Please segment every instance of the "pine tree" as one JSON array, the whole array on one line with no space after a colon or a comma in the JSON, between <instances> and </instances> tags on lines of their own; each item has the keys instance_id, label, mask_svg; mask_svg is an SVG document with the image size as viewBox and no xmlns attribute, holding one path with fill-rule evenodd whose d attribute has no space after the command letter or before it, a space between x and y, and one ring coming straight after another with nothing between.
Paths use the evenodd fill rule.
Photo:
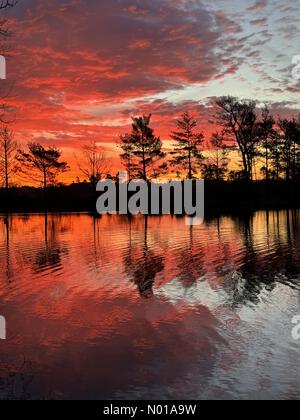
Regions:
<instances>
[{"instance_id":1,"label":"pine tree","mask_svg":"<svg viewBox=\"0 0 300 420\"><path fill-rule=\"evenodd\" d=\"M121 137L122 146L121 147L124 152L123 156L123 160L135 175L142 179L147 181L159 175L160 173L160 168L164 168L164 164L160 165L161 160L165 157L165 153L162 150L162 140L154 135L154 131L150 126L151 118L151 114L147 116L137 117L132 118L132 132L129 136Z\"/></svg>"},{"instance_id":2,"label":"pine tree","mask_svg":"<svg viewBox=\"0 0 300 420\"><path fill-rule=\"evenodd\" d=\"M134 146L132 140L132 138L130 134L123 134L125 135L120 135L120 140L118 144L118 146L122 151L121 155L120 156L121 161L124 167L127 172L129 181L133 179L136 176L137 172L137 166L135 162L134 150Z\"/></svg>"},{"instance_id":3,"label":"pine tree","mask_svg":"<svg viewBox=\"0 0 300 420\"><path fill-rule=\"evenodd\" d=\"M172 157L171 165L179 169L187 172L187 179L193 179L195 175L201 171L202 163L204 158L202 152L202 148L204 137L202 133L196 131L197 125L197 121L186 111L177 122L177 131L171 132L171 137L175 142L174 149L171 153Z\"/></svg>"}]
</instances>

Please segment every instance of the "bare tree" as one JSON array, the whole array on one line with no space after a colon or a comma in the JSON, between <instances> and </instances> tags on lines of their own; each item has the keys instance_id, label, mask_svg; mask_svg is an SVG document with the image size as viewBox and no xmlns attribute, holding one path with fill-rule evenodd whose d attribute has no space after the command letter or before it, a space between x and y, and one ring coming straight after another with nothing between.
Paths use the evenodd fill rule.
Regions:
<instances>
[{"instance_id":1,"label":"bare tree","mask_svg":"<svg viewBox=\"0 0 300 420\"><path fill-rule=\"evenodd\" d=\"M18 0L0 0L0 10L7 9L15 6L18 2Z\"/></svg>"},{"instance_id":2,"label":"bare tree","mask_svg":"<svg viewBox=\"0 0 300 420\"><path fill-rule=\"evenodd\" d=\"M228 171L229 158L228 157L230 148L226 145L224 135L221 133L213 133L211 139L211 143L212 149L208 151L205 161L202 168L202 172L204 179L217 180L224 180Z\"/></svg>"},{"instance_id":3,"label":"bare tree","mask_svg":"<svg viewBox=\"0 0 300 420\"><path fill-rule=\"evenodd\" d=\"M82 149L82 155L79 160L76 156L78 167L81 172L89 181L93 187L103 178L108 175L110 168L109 161L103 149L97 145L96 141L92 141L89 145L85 145Z\"/></svg>"},{"instance_id":4,"label":"bare tree","mask_svg":"<svg viewBox=\"0 0 300 420\"><path fill-rule=\"evenodd\" d=\"M7 191L10 185L10 180L11 176L15 175L19 169L19 165L16 159L18 146L16 141L14 139L14 133L10 130L5 125L0 131L0 175L3 180L6 189Z\"/></svg>"},{"instance_id":5,"label":"bare tree","mask_svg":"<svg viewBox=\"0 0 300 420\"><path fill-rule=\"evenodd\" d=\"M18 0L0 0L0 11L9 9L15 6L18 2ZM1 36L5 37L9 35L9 33L7 29L5 28L6 20L7 19L1 19L0 22L0 36Z\"/></svg>"},{"instance_id":6,"label":"bare tree","mask_svg":"<svg viewBox=\"0 0 300 420\"><path fill-rule=\"evenodd\" d=\"M45 148L38 143L28 143L28 152L21 150L18 151L18 155L17 159L22 165L22 169L25 173L29 173L34 172L43 175L41 180L45 191L46 190L49 182L54 182L57 175L64 172L68 171L69 169L67 162L60 162L59 160L63 152L54 147Z\"/></svg>"},{"instance_id":7,"label":"bare tree","mask_svg":"<svg viewBox=\"0 0 300 420\"><path fill-rule=\"evenodd\" d=\"M224 127L224 132L229 135L233 136L238 145L242 158L244 173L245 180L252 180L253 174L253 162L255 157L257 144L256 125L257 118L256 111L256 102L251 100L240 100L234 97L226 96L227 97L222 97L216 101L217 109L218 107L217 118L217 122Z\"/></svg>"},{"instance_id":8,"label":"bare tree","mask_svg":"<svg viewBox=\"0 0 300 420\"><path fill-rule=\"evenodd\" d=\"M136 162L135 164L134 147L131 135L129 134L123 134L125 135L120 135L120 139L118 143L118 147L122 150L120 157L122 163L127 172L129 181L130 180L132 180L136 174L136 173L138 169Z\"/></svg>"},{"instance_id":9,"label":"bare tree","mask_svg":"<svg viewBox=\"0 0 300 420\"><path fill-rule=\"evenodd\" d=\"M275 120L271 114L269 109L267 105L262 109L262 116L261 120L257 124L257 133L259 144L263 151L259 154L264 158L264 164L262 168L261 167L261 172L265 175L265 179L268 180L272 174L271 165L271 153L274 141L278 140L277 139L277 132L275 128Z\"/></svg>"},{"instance_id":10,"label":"bare tree","mask_svg":"<svg viewBox=\"0 0 300 420\"><path fill-rule=\"evenodd\" d=\"M278 124L282 134L282 165L284 169L285 175L286 180L296 179L298 172L299 174L300 156L300 125L299 121L294 118L290 119L279 119Z\"/></svg>"},{"instance_id":11,"label":"bare tree","mask_svg":"<svg viewBox=\"0 0 300 420\"><path fill-rule=\"evenodd\" d=\"M278 181L280 178L281 174L283 170L283 163L282 159L283 153L283 142L279 130L275 129L276 133L274 139L271 143L270 154L270 160L272 168L271 173L272 178Z\"/></svg>"},{"instance_id":12,"label":"bare tree","mask_svg":"<svg viewBox=\"0 0 300 420\"><path fill-rule=\"evenodd\" d=\"M1 102L0 107L0 122L5 123L12 122L12 118L7 119L6 116L8 112L9 114L12 110L7 104ZM6 26L7 21L8 20L4 18L0 18L0 40L3 41L10 35L10 33ZM0 0L0 11L6 10L11 8L15 6L18 2L18 0ZM8 98L10 94L11 88L6 85L1 87L0 96L2 102L4 102ZM6 54L8 50L4 41L0 46L0 55Z\"/></svg>"}]
</instances>

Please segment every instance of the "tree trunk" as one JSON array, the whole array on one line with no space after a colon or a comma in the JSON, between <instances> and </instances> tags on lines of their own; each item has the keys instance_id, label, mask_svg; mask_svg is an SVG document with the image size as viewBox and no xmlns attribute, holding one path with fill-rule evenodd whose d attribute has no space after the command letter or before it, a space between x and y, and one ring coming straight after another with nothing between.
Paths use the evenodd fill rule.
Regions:
<instances>
[{"instance_id":1,"label":"tree trunk","mask_svg":"<svg viewBox=\"0 0 300 420\"><path fill-rule=\"evenodd\" d=\"M250 180L250 176L248 167L248 163L247 158L245 152L241 151L242 153L243 164L245 173L245 180L248 181Z\"/></svg>"},{"instance_id":2,"label":"tree trunk","mask_svg":"<svg viewBox=\"0 0 300 420\"><path fill-rule=\"evenodd\" d=\"M9 180L8 167L7 154L5 157L5 187L7 191L9 188Z\"/></svg>"},{"instance_id":3,"label":"tree trunk","mask_svg":"<svg viewBox=\"0 0 300 420\"><path fill-rule=\"evenodd\" d=\"M143 159L142 157L143 161L143 177L145 181L147 181L147 177L146 162L145 153L145 149L143 146Z\"/></svg>"},{"instance_id":4,"label":"tree trunk","mask_svg":"<svg viewBox=\"0 0 300 420\"><path fill-rule=\"evenodd\" d=\"M128 164L127 170L128 172L128 181L131 181L132 174L131 171L131 156L129 153Z\"/></svg>"},{"instance_id":5,"label":"tree trunk","mask_svg":"<svg viewBox=\"0 0 300 420\"><path fill-rule=\"evenodd\" d=\"M44 191L46 191L47 187L47 177L46 170L44 170L43 175L44 176L43 179L43 183Z\"/></svg>"},{"instance_id":6,"label":"tree trunk","mask_svg":"<svg viewBox=\"0 0 300 420\"><path fill-rule=\"evenodd\" d=\"M270 180L269 179L269 163L268 148L266 144L266 181Z\"/></svg>"},{"instance_id":7,"label":"tree trunk","mask_svg":"<svg viewBox=\"0 0 300 420\"><path fill-rule=\"evenodd\" d=\"M293 179L295 182L296 178L296 143L294 140L293 151Z\"/></svg>"},{"instance_id":8,"label":"tree trunk","mask_svg":"<svg viewBox=\"0 0 300 420\"><path fill-rule=\"evenodd\" d=\"M217 149L217 177L216 177L219 182L220 179L220 175L219 160L219 152Z\"/></svg>"},{"instance_id":9,"label":"tree trunk","mask_svg":"<svg viewBox=\"0 0 300 420\"><path fill-rule=\"evenodd\" d=\"M7 140L5 140L4 145L4 155L5 173L5 185L6 191L8 190L9 186L9 182L8 165L8 147Z\"/></svg>"},{"instance_id":10,"label":"tree trunk","mask_svg":"<svg viewBox=\"0 0 300 420\"><path fill-rule=\"evenodd\" d=\"M190 180L193 179L192 173L192 169L191 156L191 150L189 150L189 174L188 176Z\"/></svg>"}]
</instances>

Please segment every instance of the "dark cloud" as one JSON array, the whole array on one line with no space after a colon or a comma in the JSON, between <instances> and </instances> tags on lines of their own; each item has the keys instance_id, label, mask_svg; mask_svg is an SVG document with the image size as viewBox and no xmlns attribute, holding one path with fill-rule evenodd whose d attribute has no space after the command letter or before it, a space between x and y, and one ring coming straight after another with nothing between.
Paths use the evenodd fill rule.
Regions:
<instances>
[{"instance_id":1,"label":"dark cloud","mask_svg":"<svg viewBox=\"0 0 300 420\"><path fill-rule=\"evenodd\" d=\"M219 57L215 53L216 48L221 46L224 32L238 32L239 27L222 16L208 12L198 1L170 0L117 1L105 0L74 0L64 4L55 0L48 3L37 0L31 0L16 13L18 18L16 35L19 44L18 65L15 69L15 78L23 80L22 87L33 89L47 93L52 89L64 89L71 100L93 92L96 99L104 96L119 95L133 96L181 87L188 83L205 82L217 76L220 71Z\"/></svg>"},{"instance_id":2,"label":"dark cloud","mask_svg":"<svg viewBox=\"0 0 300 420\"><path fill-rule=\"evenodd\" d=\"M251 23L250 21L251 25L256 26L265 26L267 23L267 18L259 18L261 19L256 19L251 21Z\"/></svg>"},{"instance_id":3,"label":"dark cloud","mask_svg":"<svg viewBox=\"0 0 300 420\"><path fill-rule=\"evenodd\" d=\"M251 6L246 9L249 11L259 11L265 9L268 5L268 1L266 0L258 0Z\"/></svg>"},{"instance_id":4,"label":"dark cloud","mask_svg":"<svg viewBox=\"0 0 300 420\"><path fill-rule=\"evenodd\" d=\"M260 88L284 98L288 94L297 96L297 86L283 90L282 74L277 81L273 72L269 75L268 69L269 57L264 56L265 46L272 47L276 37L287 37L296 35L296 19L280 20L281 14L277 16L275 32L273 16L268 16L269 28L260 28L268 23L265 10L268 1L258 1L247 9L255 13L245 13L245 7L232 12L235 0L226 3L222 11L216 3L210 4L197 0L63 0L24 0L8 13L14 34L10 40L11 52L8 62L9 83L13 85L12 103L17 107L17 120L15 126L19 140L23 143L34 138L44 143L54 143L61 147L69 148L70 154L84 142L93 139L106 145L113 144L119 134L130 128L130 115L152 112L154 128L166 140L178 114L187 108L198 116L201 129L209 136L214 127L210 124L213 109L193 99L199 97L195 85L201 84L210 87L209 82L216 81L220 84L220 94L230 93L230 81L234 75L238 86L242 79L240 96L243 96L243 87L248 93L249 73L259 76L259 83L251 88L254 96ZM170 104L173 90L180 96L185 87L192 87L189 100ZM274 9L282 11L282 6L277 2ZM165 99L154 100L157 94ZM276 53L274 58L280 62L280 57ZM240 68L248 70L241 75ZM290 75L290 68L283 73Z\"/></svg>"}]
</instances>

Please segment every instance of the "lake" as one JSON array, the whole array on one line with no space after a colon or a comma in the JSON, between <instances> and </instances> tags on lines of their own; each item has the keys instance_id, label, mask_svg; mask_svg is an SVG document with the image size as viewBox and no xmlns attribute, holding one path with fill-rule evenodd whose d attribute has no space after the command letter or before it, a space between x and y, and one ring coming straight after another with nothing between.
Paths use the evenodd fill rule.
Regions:
<instances>
[{"instance_id":1,"label":"lake","mask_svg":"<svg viewBox=\"0 0 300 420\"><path fill-rule=\"evenodd\" d=\"M300 313L300 211L264 212L241 216L226 216L209 220L198 226L186 226L185 219L168 216L144 218L140 215L131 219L119 216L105 216L97 218L87 214L64 214L0 216L0 314L6 318L7 340L0 340L0 398L23 399L248 399L300 398L300 342L292 338L292 318Z\"/></svg>"}]
</instances>

